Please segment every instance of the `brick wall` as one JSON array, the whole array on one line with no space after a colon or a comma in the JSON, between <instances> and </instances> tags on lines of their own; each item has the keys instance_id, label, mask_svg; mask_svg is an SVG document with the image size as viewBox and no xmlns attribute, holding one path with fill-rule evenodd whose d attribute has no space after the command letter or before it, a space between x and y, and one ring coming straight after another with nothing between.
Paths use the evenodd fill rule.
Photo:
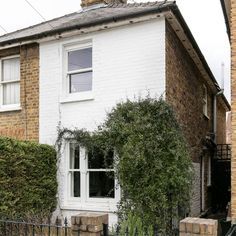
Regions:
<instances>
[{"instance_id":1,"label":"brick wall","mask_svg":"<svg viewBox=\"0 0 236 236\"><path fill-rule=\"evenodd\" d=\"M165 19L161 17L155 20L144 22L92 33L84 35L78 35L72 38L68 38L40 43L40 143L54 144L57 137L57 127L60 123L62 127L92 130L96 129L97 125L103 123L108 112L119 102L124 101L128 98L132 100L140 96L144 97L148 94L153 97L158 97L164 94L165 90ZM66 65L64 49L69 45L80 46L89 39L91 39L93 50L93 71L92 92L86 93L81 97L82 93L74 94L67 94L65 83L67 78L64 75ZM68 189L66 185L68 173L65 167L68 157L65 150L60 161L59 178L59 197L63 210L61 211L64 216L79 213L83 210L109 212L110 221L110 225L117 223L117 218L112 212L116 211L117 203L120 199L119 192L116 196L115 201L108 201L104 203L99 203L91 204L90 199L85 195L82 205L79 200L72 202L68 196ZM77 209L73 211L70 209Z\"/></svg>"},{"instance_id":2,"label":"brick wall","mask_svg":"<svg viewBox=\"0 0 236 236\"><path fill-rule=\"evenodd\" d=\"M203 115L203 82L200 74L194 63L170 26L167 23L166 32L167 30L166 41L166 99L173 107L176 113L190 148L192 155L193 162L200 162L200 157L202 153L202 139L210 132L212 132L212 101L210 91L208 88L208 118Z\"/></svg>"},{"instance_id":3,"label":"brick wall","mask_svg":"<svg viewBox=\"0 0 236 236\"><path fill-rule=\"evenodd\" d=\"M207 236L205 235L212 236L217 236L218 234L218 221L216 220L211 219L193 218L188 217L180 221L180 236Z\"/></svg>"},{"instance_id":4,"label":"brick wall","mask_svg":"<svg viewBox=\"0 0 236 236\"><path fill-rule=\"evenodd\" d=\"M0 50L0 58L13 55L20 55L20 98L21 110L14 111L0 112L0 135L22 139L38 141L39 107L39 48L37 44L31 44L24 46L18 47L2 50Z\"/></svg>"},{"instance_id":5,"label":"brick wall","mask_svg":"<svg viewBox=\"0 0 236 236\"><path fill-rule=\"evenodd\" d=\"M236 111L236 59L236 2L235 0L231 0L231 106L232 112L231 116L232 116L231 120L232 128L232 148L231 167L231 204L232 222L236 224Z\"/></svg>"},{"instance_id":6,"label":"brick wall","mask_svg":"<svg viewBox=\"0 0 236 236\"><path fill-rule=\"evenodd\" d=\"M167 22L166 27L166 99L173 107L176 112L177 118L181 125L188 144L192 159L194 163L201 163L201 159L204 155L204 187L205 198L204 201L206 210L210 205L210 197L209 190L207 186L208 172L208 158L214 154L210 152L203 152L203 141L208 134L213 132L213 123L212 119L213 109L213 93L209 87L207 88L208 92L208 118L203 113L203 84L207 86L197 68L184 47L169 24ZM218 133L217 142L221 143L225 143L225 108L218 102L218 119L217 131ZM198 206L201 204L193 201L200 201L199 193L195 192L193 197L192 206ZM202 178L199 174L195 177L195 182L200 182L196 178ZM193 215L196 215L196 207L194 207L194 211Z\"/></svg>"}]
</instances>

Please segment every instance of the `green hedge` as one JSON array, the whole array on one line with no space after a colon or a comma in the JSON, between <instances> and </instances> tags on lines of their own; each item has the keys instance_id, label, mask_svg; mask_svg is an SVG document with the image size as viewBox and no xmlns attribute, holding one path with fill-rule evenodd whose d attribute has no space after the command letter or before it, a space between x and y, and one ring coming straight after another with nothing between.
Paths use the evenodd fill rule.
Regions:
<instances>
[{"instance_id":1,"label":"green hedge","mask_svg":"<svg viewBox=\"0 0 236 236\"><path fill-rule=\"evenodd\" d=\"M49 216L56 206L57 182L56 176L57 168L57 164L56 151L51 146L38 144L33 142L25 141L18 141L13 139L0 137L0 214L15 217L42 217Z\"/></svg>"}]
</instances>

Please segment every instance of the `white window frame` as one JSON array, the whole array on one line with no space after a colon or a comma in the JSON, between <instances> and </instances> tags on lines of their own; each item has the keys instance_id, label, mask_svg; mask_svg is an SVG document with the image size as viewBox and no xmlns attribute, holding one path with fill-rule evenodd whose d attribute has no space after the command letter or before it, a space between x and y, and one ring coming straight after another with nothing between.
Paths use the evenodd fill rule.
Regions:
<instances>
[{"instance_id":1,"label":"white window frame","mask_svg":"<svg viewBox=\"0 0 236 236\"><path fill-rule=\"evenodd\" d=\"M203 86L203 113L208 119L208 91L206 86L204 84Z\"/></svg>"},{"instance_id":2,"label":"white window frame","mask_svg":"<svg viewBox=\"0 0 236 236\"><path fill-rule=\"evenodd\" d=\"M73 197L71 193L72 193L72 189L71 174L72 169L70 169L70 145L74 141L67 141L65 144L65 152L64 157L66 169L65 178L65 191L64 193L66 198L64 204L62 208L66 209L91 210L97 210L116 211L117 204L120 199L120 188L118 184L118 181L115 177L114 184L114 198L94 198L89 197L89 171L114 171L114 169L88 169L88 157L86 149L84 147L80 147L80 197Z\"/></svg>"},{"instance_id":3,"label":"white window frame","mask_svg":"<svg viewBox=\"0 0 236 236\"><path fill-rule=\"evenodd\" d=\"M20 104L20 100L19 98L19 103L13 104L4 105L3 102L3 86L4 84L19 83L20 85L20 77L19 75L19 80L3 81L2 78L3 80L2 68L3 64L2 64L4 60L12 59L17 58L21 59L20 58L20 55L14 55L12 56L11 56L0 58L0 112L16 110L20 110L21 109ZM21 91L21 86L20 89Z\"/></svg>"},{"instance_id":4,"label":"white window frame","mask_svg":"<svg viewBox=\"0 0 236 236\"><path fill-rule=\"evenodd\" d=\"M68 69L68 56L69 52L89 48L93 48L92 40L82 40L84 41L76 42L70 42L72 43L62 45L63 55L63 75L62 92L62 96L60 100L60 103L66 103L80 101L88 100L92 100L94 99L93 88L94 82L93 63L92 63L92 67L87 68L78 70L70 71ZM69 78L71 74L87 72L88 72L91 71L92 73L92 89L88 91L84 91L72 93L70 93L70 82ZM92 54L92 60L93 62L93 52Z\"/></svg>"}]
</instances>

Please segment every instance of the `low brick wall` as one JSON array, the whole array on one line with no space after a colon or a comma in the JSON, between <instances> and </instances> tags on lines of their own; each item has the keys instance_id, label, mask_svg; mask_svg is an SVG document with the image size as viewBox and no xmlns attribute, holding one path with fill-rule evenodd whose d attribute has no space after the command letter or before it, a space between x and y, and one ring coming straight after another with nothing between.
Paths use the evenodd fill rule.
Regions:
<instances>
[{"instance_id":1,"label":"low brick wall","mask_svg":"<svg viewBox=\"0 0 236 236\"><path fill-rule=\"evenodd\" d=\"M101 236L103 231L103 224L108 224L108 214L88 213L82 213L71 217L71 225L72 235L75 236L79 236L77 235L84 236Z\"/></svg>"},{"instance_id":2,"label":"low brick wall","mask_svg":"<svg viewBox=\"0 0 236 236\"><path fill-rule=\"evenodd\" d=\"M189 217L180 221L180 236L206 236L204 235L213 236L217 236L218 222L217 220L209 219L197 218L193 218Z\"/></svg>"}]
</instances>

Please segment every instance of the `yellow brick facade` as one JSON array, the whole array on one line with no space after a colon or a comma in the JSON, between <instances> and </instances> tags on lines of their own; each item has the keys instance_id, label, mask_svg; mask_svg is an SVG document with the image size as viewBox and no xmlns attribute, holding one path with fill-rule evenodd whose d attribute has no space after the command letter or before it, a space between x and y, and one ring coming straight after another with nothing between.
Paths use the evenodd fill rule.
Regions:
<instances>
[{"instance_id":1,"label":"yellow brick facade","mask_svg":"<svg viewBox=\"0 0 236 236\"><path fill-rule=\"evenodd\" d=\"M0 136L6 136L24 140L29 140L38 141L39 137L39 72L39 48L38 44L31 44L23 46L8 49L0 50L0 58L15 55L20 55L20 100L21 110L14 111L0 112Z\"/></svg>"}]
</instances>

